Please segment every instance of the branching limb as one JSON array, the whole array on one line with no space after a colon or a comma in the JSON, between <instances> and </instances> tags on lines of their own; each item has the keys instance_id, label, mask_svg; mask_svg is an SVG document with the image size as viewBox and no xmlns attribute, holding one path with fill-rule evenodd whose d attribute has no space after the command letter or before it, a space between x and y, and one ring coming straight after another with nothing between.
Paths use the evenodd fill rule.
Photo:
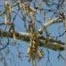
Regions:
<instances>
[{"instance_id":1,"label":"branching limb","mask_svg":"<svg viewBox=\"0 0 66 66\"><path fill-rule=\"evenodd\" d=\"M64 50L64 46L66 46L63 44L66 44L60 41L55 40L46 38L44 37L39 37L39 42L40 40L39 45L40 47L44 47L47 48L57 51L61 50L60 51ZM21 33L15 32L16 39L19 40L29 42L30 40L30 34L28 33L23 33L19 32ZM7 32L0 30L0 37L2 33L3 38L4 37L8 37L13 39L13 33L9 32ZM47 40L48 40L49 41L47 41ZM48 42L48 45L47 43Z\"/></svg>"},{"instance_id":2,"label":"branching limb","mask_svg":"<svg viewBox=\"0 0 66 66\"><path fill-rule=\"evenodd\" d=\"M44 29L51 25L55 23L61 23L62 19L61 19L58 17L54 18L53 19L48 21L49 22L44 23L43 26L38 30L41 31L39 30L43 31L46 30Z\"/></svg>"}]
</instances>

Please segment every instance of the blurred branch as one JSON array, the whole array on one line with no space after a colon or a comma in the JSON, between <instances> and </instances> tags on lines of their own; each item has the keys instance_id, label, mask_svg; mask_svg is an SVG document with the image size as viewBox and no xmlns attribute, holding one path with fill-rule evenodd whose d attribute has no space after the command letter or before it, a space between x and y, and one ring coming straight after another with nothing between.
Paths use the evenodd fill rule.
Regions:
<instances>
[{"instance_id":1,"label":"blurred branch","mask_svg":"<svg viewBox=\"0 0 66 66\"><path fill-rule=\"evenodd\" d=\"M40 46L44 47L43 46L46 48L51 49L56 51L59 50L61 51L64 50L64 43L60 41L55 40L46 38L42 38L44 39L40 39Z\"/></svg>"},{"instance_id":2,"label":"blurred branch","mask_svg":"<svg viewBox=\"0 0 66 66\"><path fill-rule=\"evenodd\" d=\"M55 23L62 23L63 19L62 20L62 16L60 17L61 16L54 18L51 20L50 19L46 21L48 22L45 22L41 28L40 27L39 31L44 32L46 32L46 28L51 25Z\"/></svg>"},{"instance_id":3,"label":"blurred branch","mask_svg":"<svg viewBox=\"0 0 66 66\"><path fill-rule=\"evenodd\" d=\"M60 51L64 50L64 46L65 42L64 44L63 42L52 39L47 38L43 37L40 37L39 35L39 46L42 47L48 48L53 50L57 51L61 50ZM19 40L29 42L30 40L30 34L28 33L18 32L20 33L16 32L15 33L16 39ZM8 32L0 30L0 37L2 33L3 38L4 37L8 37L13 39L13 32ZM47 44L47 42L48 42L48 43Z\"/></svg>"},{"instance_id":4,"label":"blurred branch","mask_svg":"<svg viewBox=\"0 0 66 66\"><path fill-rule=\"evenodd\" d=\"M59 59L57 60L63 59L65 62L65 59L61 53L60 51L57 57Z\"/></svg>"},{"instance_id":5,"label":"blurred branch","mask_svg":"<svg viewBox=\"0 0 66 66\"><path fill-rule=\"evenodd\" d=\"M6 48L7 48L7 47L9 44L9 37L8 39L7 37L8 41L5 46L4 45L1 49L0 47L0 51ZM0 43L1 45L1 41Z\"/></svg>"},{"instance_id":6,"label":"blurred branch","mask_svg":"<svg viewBox=\"0 0 66 66\"><path fill-rule=\"evenodd\" d=\"M53 19L48 21L49 22L44 23L44 26L48 27L50 25L56 23L60 23L61 19L58 18L60 17L57 17Z\"/></svg>"}]
</instances>

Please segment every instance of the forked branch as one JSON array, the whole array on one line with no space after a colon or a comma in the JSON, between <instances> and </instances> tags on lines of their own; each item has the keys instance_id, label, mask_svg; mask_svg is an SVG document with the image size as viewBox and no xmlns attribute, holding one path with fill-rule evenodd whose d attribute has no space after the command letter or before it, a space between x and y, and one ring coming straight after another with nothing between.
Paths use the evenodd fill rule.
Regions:
<instances>
[{"instance_id":1,"label":"forked branch","mask_svg":"<svg viewBox=\"0 0 66 66\"><path fill-rule=\"evenodd\" d=\"M40 37L39 35L39 47L42 47L47 48L57 51L61 50L60 51L64 50L64 45L66 44L60 41L55 40L43 37ZM16 39L19 40L29 42L30 40L30 34L29 33L25 33L19 32L20 33L16 32L15 31ZM2 34L2 37L8 37L13 39L13 33L12 32L8 32L0 30L0 37Z\"/></svg>"}]
</instances>

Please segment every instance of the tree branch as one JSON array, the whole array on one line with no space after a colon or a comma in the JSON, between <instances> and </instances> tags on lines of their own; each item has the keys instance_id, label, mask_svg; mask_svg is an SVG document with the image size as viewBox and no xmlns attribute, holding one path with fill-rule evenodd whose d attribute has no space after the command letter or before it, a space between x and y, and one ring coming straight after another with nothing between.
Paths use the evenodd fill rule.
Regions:
<instances>
[{"instance_id":1,"label":"tree branch","mask_svg":"<svg viewBox=\"0 0 66 66\"><path fill-rule=\"evenodd\" d=\"M54 50L55 51L63 51L64 50L64 46L65 44L63 42L51 39L45 38L44 39L40 39L40 46L50 49Z\"/></svg>"},{"instance_id":2,"label":"tree branch","mask_svg":"<svg viewBox=\"0 0 66 66\"><path fill-rule=\"evenodd\" d=\"M44 37L39 37L39 47L42 47L51 49L56 51L60 51L64 50L64 46L66 44L60 41L55 40L46 38ZM16 32L15 31L16 39L19 40L29 42L30 40L30 34L28 33L24 33L18 32L20 33ZM7 32L0 30L0 38L1 36L4 37L8 37L13 39L13 33L11 32Z\"/></svg>"},{"instance_id":3,"label":"tree branch","mask_svg":"<svg viewBox=\"0 0 66 66\"><path fill-rule=\"evenodd\" d=\"M52 20L49 20L43 24L43 26L38 30L41 31L42 31L42 32L46 30L46 28L55 23L62 23L62 20L64 20L59 18L59 17L55 17L57 18L53 18Z\"/></svg>"}]
</instances>

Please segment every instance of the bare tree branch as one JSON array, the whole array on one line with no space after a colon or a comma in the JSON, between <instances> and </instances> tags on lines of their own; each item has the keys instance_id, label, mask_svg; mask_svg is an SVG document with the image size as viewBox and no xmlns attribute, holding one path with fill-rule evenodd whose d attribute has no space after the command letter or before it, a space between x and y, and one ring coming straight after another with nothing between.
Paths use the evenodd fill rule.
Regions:
<instances>
[{"instance_id":1,"label":"bare tree branch","mask_svg":"<svg viewBox=\"0 0 66 66\"><path fill-rule=\"evenodd\" d=\"M60 51L64 50L64 44L66 44L60 41L55 40L43 37L40 37L39 35L39 46L42 47L48 48L53 50L57 51L61 50ZM18 40L29 42L30 40L30 34L28 33L21 33L15 32L16 38ZM13 33L11 32L7 32L0 30L0 35L1 37L1 33L3 37L8 37L13 39Z\"/></svg>"},{"instance_id":2,"label":"bare tree branch","mask_svg":"<svg viewBox=\"0 0 66 66\"><path fill-rule=\"evenodd\" d=\"M43 26L38 30L43 33L43 31L46 32L46 28L55 23L62 23L62 19L63 20L61 16L61 18L59 17L55 17L57 18L53 18L52 20L49 19L45 24L44 22Z\"/></svg>"}]
</instances>

